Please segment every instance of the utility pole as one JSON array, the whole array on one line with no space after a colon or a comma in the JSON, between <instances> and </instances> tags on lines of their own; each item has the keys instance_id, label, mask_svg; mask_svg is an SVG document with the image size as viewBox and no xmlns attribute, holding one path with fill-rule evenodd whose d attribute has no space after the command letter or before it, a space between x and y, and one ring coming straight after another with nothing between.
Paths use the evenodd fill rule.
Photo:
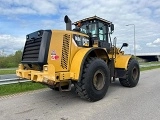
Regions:
<instances>
[{"instance_id":1,"label":"utility pole","mask_svg":"<svg viewBox=\"0 0 160 120\"><path fill-rule=\"evenodd\" d=\"M129 25L125 25L128 26L133 25L134 27L134 55L136 59L136 46L135 33L135 24L127 24Z\"/></svg>"}]
</instances>

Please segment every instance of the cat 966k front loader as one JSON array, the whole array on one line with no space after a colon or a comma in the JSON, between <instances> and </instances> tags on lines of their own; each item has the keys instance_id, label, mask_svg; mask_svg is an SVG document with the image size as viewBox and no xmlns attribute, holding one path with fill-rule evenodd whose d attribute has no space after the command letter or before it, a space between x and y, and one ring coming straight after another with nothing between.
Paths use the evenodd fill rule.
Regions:
<instances>
[{"instance_id":1,"label":"cat 966k front loader","mask_svg":"<svg viewBox=\"0 0 160 120\"><path fill-rule=\"evenodd\" d=\"M42 83L55 90L63 91L67 91L71 90L71 85L73 84L75 88L76 93L82 98L84 98L90 101L97 101L103 98L105 95L111 82L118 78L121 84L126 87L135 87L139 81L140 71L138 62L134 59L135 57L131 55L125 55L121 48L126 47L129 45L125 42L120 49L116 47L116 39L114 39L112 43L110 36L114 30L114 26L111 22L96 16L91 17L80 20L76 22L72 23L68 16L65 16L64 20L66 24L66 30L40 30L27 35L22 57L21 63L16 73L18 77L29 79L33 81ZM74 29L72 29L72 25L76 25Z\"/></svg>"}]
</instances>

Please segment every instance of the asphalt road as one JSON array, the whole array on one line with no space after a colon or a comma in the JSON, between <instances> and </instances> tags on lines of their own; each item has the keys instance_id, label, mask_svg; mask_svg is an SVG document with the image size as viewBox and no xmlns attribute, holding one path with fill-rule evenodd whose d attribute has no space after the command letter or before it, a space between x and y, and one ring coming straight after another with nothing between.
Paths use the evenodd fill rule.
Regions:
<instances>
[{"instance_id":1,"label":"asphalt road","mask_svg":"<svg viewBox=\"0 0 160 120\"><path fill-rule=\"evenodd\" d=\"M8 79L15 78L19 78L15 75L17 74L6 74L4 75L0 75L0 80L3 79Z\"/></svg>"},{"instance_id":2,"label":"asphalt road","mask_svg":"<svg viewBox=\"0 0 160 120\"><path fill-rule=\"evenodd\" d=\"M7 97L0 97L0 120L160 120L160 69L156 69L154 70L141 72L141 75L139 83L135 88L126 88L121 86L118 81L112 84L109 88L108 92L105 97L101 100L97 102L91 103L81 99L77 97L73 90L70 92L59 92L53 91L49 89L45 89L38 91L30 92Z\"/></svg>"}]
</instances>

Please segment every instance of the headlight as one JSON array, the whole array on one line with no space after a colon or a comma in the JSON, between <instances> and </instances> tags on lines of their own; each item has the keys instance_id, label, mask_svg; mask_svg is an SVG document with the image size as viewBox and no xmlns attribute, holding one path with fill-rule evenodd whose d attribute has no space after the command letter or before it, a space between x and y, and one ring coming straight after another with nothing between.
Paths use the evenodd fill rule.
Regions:
<instances>
[{"instance_id":1,"label":"headlight","mask_svg":"<svg viewBox=\"0 0 160 120\"><path fill-rule=\"evenodd\" d=\"M43 68L44 71L48 71L48 66L44 66L44 70Z\"/></svg>"},{"instance_id":2,"label":"headlight","mask_svg":"<svg viewBox=\"0 0 160 120\"><path fill-rule=\"evenodd\" d=\"M29 39L29 35L28 36L27 34L26 39Z\"/></svg>"},{"instance_id":3,"label":"headlight","mask_svg":"<svg viewBox=\"0 0 160 120\"><path fill-rule=\"evenodd\" d=\"M42 35L41 34L40 30L39 32L38 30L38 36Z\"/></svg>"}]
</instances>

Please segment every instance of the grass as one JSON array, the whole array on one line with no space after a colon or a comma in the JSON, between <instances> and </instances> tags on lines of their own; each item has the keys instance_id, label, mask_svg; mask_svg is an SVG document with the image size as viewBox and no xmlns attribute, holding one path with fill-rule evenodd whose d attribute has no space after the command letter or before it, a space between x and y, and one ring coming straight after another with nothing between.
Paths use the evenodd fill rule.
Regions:
<instances>
[{"instance_id":1,"label":"grass","mask_svg":"<svg viewBox=\"0 0 160 120\"><path fill-rule=\"evenodd\" d=\"M145 62L139 63L142 65L155 64L160 64L160 62L159 61L156 61L152 62Z\"/></svg>"},{"instance_id":2,"label":"grass","mask_svg":"<svg viewBox=\"0 0 160 120\"><path fill-rule=\"evenodd\" d=\"M26 82L24 83L20 83L5 85L1 85L0 88L0 96L8 95L17 93L30 91L34 90L43 89L41 88L46 88L46 86L39 83Z\"/></svg>"},{"instance_id":3,"label":"grass","mask_svg":"<svg viewBox=\"0 0 160 120\"><path fill-rule=\"evenodd\" d=\"M12 69L8 69L10 70L7 69L3 70L4 69L1 70L0 68L0 75L11 74L16 74L16 70Z\"/></svg>"},{"instance_id":4,"label":"grass","mask_svg":"<svg viewBox=\"0 0 160 120\"><path fill-rule=\"evenodd\" d=\"M158 65L156 66L145 67L141 67L140 69L141 71L150 70L158 68L160 68L160 65Z\"/></svg>"}]
</instances>

